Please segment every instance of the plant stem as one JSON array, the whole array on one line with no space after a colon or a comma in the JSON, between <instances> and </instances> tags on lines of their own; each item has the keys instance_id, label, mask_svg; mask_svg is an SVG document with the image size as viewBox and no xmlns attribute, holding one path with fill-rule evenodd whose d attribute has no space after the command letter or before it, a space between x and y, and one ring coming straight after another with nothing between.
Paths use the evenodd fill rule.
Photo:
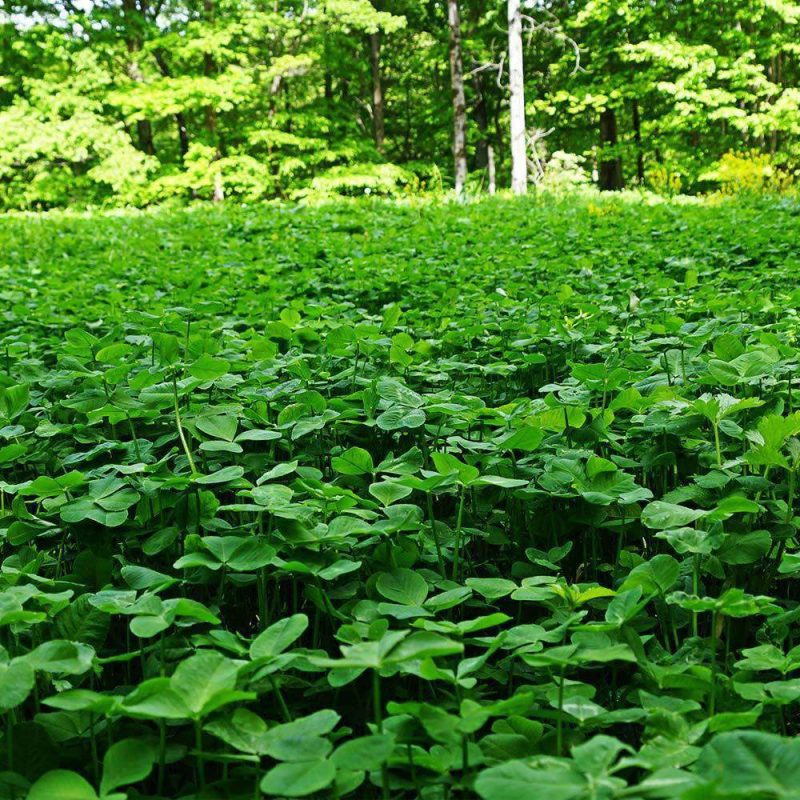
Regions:
<instances>
[{"instance_id":1,"label":"plant stem","mask_svg":"<svg viewBox=\"0 0 800 800\"><path fill-rule=\"evenodd\" d=\"M452 576L452 581L458 581L459 565L461 541L461 533L463 512L465 497L465 488L463 483L460 488L460 496L457 514L456 525L454 550Z\"/></svg>"},{"instance_id":2,"label":"plant stem","mask_svg":"<svg viewBox=\"0 0 800 800\"><path fill-rule=\"evenodd\" d=\"M379 673L377 669L372 669L372 678L373 712L376 726L379 733L383 733L383 711L381 694L380 677ZM381 767L382 795L383 800L389 800L390 796L389 789L388 769L384 763Z\"/></svg>"},{"instance_id":3,"label":"plant stem","mask_svg":"<svg viewBox=\"0 0 800 800\"><path fill-rule=\"evenodd\" d=\"M14 723L13 714L13 710L8 710L6 713L6 739L7 763L7 767L10 773L14 771L14 761L13 756L14 752L13 739L13 729Z\"/></svg>"},{"instance_id":4,"label":"plant stem","mask_svg":"<svg viewBox=\"0 0 800 800\"><path fill-rule=\"evenodd\" d=\"M267 582L266 567L259 568L257 583L260 622L261 630L265 630L269 623L268 618L267 587Z\"/></svg>"},{"instance_id":5,"label":"plant stem","mask_svg":"<svg viewBox=\"0 0 800 800\"><path fill-rule=\"evenodd\" d=\"M205 788L205 776L204 759L202 753L202 729L200 720L195 720L194 724L196 757L197 773L198 784L201 788Z\"/></svg>"},{"instance_id":6,"label":"plant stem","mask_svg":"<svg viewBox=\"0 0 800 800\"><path fill-rule=\"evenodd\" d=\"M159 738L158 761L157 784L157 791L158 795L163 795L165 771L166 741L166 724L163 719L159 719Z\"/></svg>"},{"instance_id":7,"label":"plant stem","mask_svg":"<svg viewBox=\"0 0 800 800\"><path fill-rule=\"evenodd\" d=\"M563 709L565 682L565 676L566 666L562 664L560 675L558 693L558 711L556 737L556 746L557 756L562 756L563 752Z\"/></svg>"},{"instance_id":8,"label":"plant stem","mask_svg":"<svg viewBox=\"0 0 800 800\"><path fill-rule=\"evenodd\" d=\"M698 597L699 593L700 556L695 554L693 562L693 571L692 578L693 594ZM698 611L692 611L692 631L694 637L698 636Z\"/></svg>"},{"instance_id":9,"label":"plant stem","mask_svg":"<svg viewBox=\"0 0 800 800\"><path fill-rule=\"evenodd\" d=\"M430 521L432 535L435 544L440 575L444 578L445 576L445 569L439 536L437 531L433 508L432 494L426 491L427 508Z\"/></svg>"},{"instance_id":10,"label":"plant stem","mask_svg":"<svg viewBox=\"0 0 800 800\"><path fill-rule=\"evenodd\" d=\"M275 695L285 722L289 722L293 721L293 718L278 685L273 676L269 677L272 690Z\"/></svg>"},{"instance_id":11,"label":"plant stem","mask_svg":"<svg viewBox=\"0 0 800 800\"><path fill-rule=\"evenodd\" d=\"M793 510L795 491L795 471L791 467L788 471L788 487L787 508L785 521L787 524L791 524L794 515Z\"/></svg>"},{"instance_id":12,"label":"plant stem","mask_svg":"<svg viewBox=\"0 0 800 800\"><path fill-rule=\"evenodd\" d=\"M187 457L190 468L193 476L197 474L195 463L185 437L180 414L177 389L177 381L173 373L173 380L174 408L177 431L184 451Z\"/></svg>"},{"instance_id":13,"label":"plant stem","mask_svg":"<svg viewBox=\"0 0 800 800\"><path fill-rule=\"evenodd\" d=\"M130 431L137 461L141 462L142 458L140 450L136 433L130 413L126 411L126 416Z\"/></svg>"},{"instance_id":14,"label":"plant stem","mask_svg":"<svg viewBox=\"0 0 800 800\"><path fill-rule=\"evenodd\" d=\"M712 610L711 619L711 633L712 657L711 666L711 688L708 713L710 717L715 714L716 698L716 682L717 662L716 651L717 639L716 632L717 612Z\"/></svg>"}]
</instances>

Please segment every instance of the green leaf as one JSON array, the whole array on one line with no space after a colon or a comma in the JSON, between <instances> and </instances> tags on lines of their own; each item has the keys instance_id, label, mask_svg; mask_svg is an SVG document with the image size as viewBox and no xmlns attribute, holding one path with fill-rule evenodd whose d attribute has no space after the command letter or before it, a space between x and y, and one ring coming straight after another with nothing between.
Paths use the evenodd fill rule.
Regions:
<instances>
[{"instance_id":1,"label":"green leaf","mask_svg":"<svg viewBox=\"0 0 800 800\"><path fill-rule=\"evenodd\" d=\"M412 488L404 485L395 481L385 481L378 483L374 483L369 486L369 493L381 502L384 506L388 506L406 497L412 493Z\"/></svg>"},{"instance_id":2,"label":"green leaf","mask_svg":"<svg viewBox=\"0 0 800 800\"><path fill-rule=\"evenodd\" d=\"M519 450L525 452L530 452L536 450L541 443L544 437L543 431L539 428L528 425L525 425L508 435L502 438L498 443L503 450Z\"/></svg>"},{"instance_id":3,"label":"green leaf","mask_svg":"<svg viewBox=\"0 0 800 800\"><path fill-rule=\"evenodd\" d=\"M769 532L765 530L761 530L744 533L733 533L728 535L718 550L717 555L722 562L736 565L753 564L758 562L769 553L772 546L772 538Z\"/></svg>"},{"instance_id":4,"label":"green leaf","mask_svg":"<svg viewBox=\"0 0 800 800\"><path fill-rule=\"evenodd\" d=\"M418 574L412 570L404 568L398 568L389 573L380 573L376 582L376 588L382 596L401 605L414 606L420 606L424 603L429 591L426 581Z\"/></svg>"},{"instance_id":5,"label":"green leaf","mask_svg":"<svg viewBox=\"0 0 800 800\"><path fill-rule=\"evenodd\" d=\"M745 347L739 338L732 334L723 334L716 338L713 345L714 352L719 359L728 362L741 355L745 352Z\"/></svg>"},{"instance_id":6,"label":"green leaf","mask_svg":"<svg viewBox=\"0 0 800 800\"><path fill-rule=\"evenodd\" d=\"M233 442L238 426L238 420L233 414L221 414L219 415L199 417L195 420L195 425L199 430L216 439L220 439L229 442Z\"/></svg>"},{"instance_id":7,"label":"green leaf","mask_svg":"<svg viewBox=\"0 0 800 800\"><path fill-rule=\"evenodd\" d=\"M377 382L377 391L379 396L383 399L397 403L403 406L408 406L416 408L423 404L422 397L399 381L393 378L383 377Z\"/></svg>"},{"instance_id":8,"label":"green leaf","mask_svg":"<svg viewBox=\"0 0 800 800\"><path fill-rule=\"evenodd\" d=\"M288 797L304 797L324 789L332 783L336 774L336 766L329 760L318 760L279 764L267 772L260 784L261 791L268 795L272 795Z\"/></svg>"},{"instance_id":9,"label":"green leaf","mask_svg":"<svg viewBox=\"0 0 800 800\"><path fill-rule=\"evenodd\" d=\"M75 599L61 612L54 617L55 629L59 635L67 639L87 644L96 649L100 648L106 639L110 625L110 616L91 605L89 601L89 595L83 594Z\"/></svg>"},{"instance_id":10,"label":"green leaf","mask_svg":"<svg viewBox=\"0 0 800 800\"><path fill-rule=\"evenodd\" d=\"M420 408L391 408L380 414L376 421L379 428L386 431L393 431L405 428L412 429L421 427L426 422L426 415Z\"/></svg>"},{"instance_id":11,"label":"green leaf","mask_svg":"<svg viewBox=\"0 0 800 800\"><path fill-rule=\"evenodd\" d=\"M707 797L710 791L713 797L738 798L797 798L797 785L800 781L800 742L796 739L784 739L774 734L751 731L736 731L722 733L716 736L704 747L693 770L704 783L684 797L696 800Z\"/></svg>"},{"instance_id":12,"label":"green leaf","mask_svg":"<svg viewBox=\"0 0 800 800\"><path fill-rule=\"evenodd\" d=\"M35 670L56 674L73 675L79 675L88 671L91 667L95 654L93 648L85 644L63 640L53 640L40 645L24 657L25 661Z\"/></svg>"},{"instance_id":13,"label":"green leaf","mask_svg":"<svg viewBox=\"0 0 800 800\"><path fill-rule=\"evenodd\" d=\"M6 712L18 706L26 700L33 688L35 679L35 675L32 666L24 660L15 660L8 663L0 663L0 712Z\"/></svg>"},{"instance_id":14,"label":"green leaf","mask_svg":"<svg viewBox=\"0 0 800 800\"><path fill-rule=\"evenodd\" d=\"M568 763L558 763L551 766L540 768L532 767L522 761L510 761L503 764L483 770L478 776L475 783L475 790L483 800L535 800L535 798L547 798L547 800L568 800L583 795L587 790L586 779Z\"/></svg>"},{"instance_id":15,"label":"green leaf","mask_svg":"<svg viewBox=\"0 0 800 800\"><path fill-rule=\"evenodd\" d=\"M150 774L157 757L157 752L154 746L139 739L129 738L116 742L107 750L103 759L103 774L100 789L101 795L106 795L119 787L143 780Z\"/></svg>"},{"instance_id":16,"label":"green leaf","mask_svg":"<svg viewBox=\"0 0 800 800\"><path fill-rule=\"evenodd\" d=\"M205 382L216 380L225 375L229 372L230 366L229 362L222 359L215 358L207 354L203 354L192 364L188 367L188 371L191 376Z\"/></svg>"},{"instance_id":17,"label":"green leaf","mask_svg":"<svg viewBox=\"0 0 800 800\"><path fill-rule=\"evenodd\" d=\"M144 681L125 698L122 704L122 710L128 715L135 718L154 719L184 720L191 718L191 711L184 700L184 696L173 688L171 678L154 678Z\"/></svg>"},{"instance_id":18,"label":"green leaf","mask_svg":"<svg viewBox=\"0 0 800 800\"><path fill-rule=\"evenodd\" d=\"M331 458L331 466L337 472L344 475L353 476L371 473L374 467L372 457L368 451L358 447L351 447L339 456Z\"/></svg>"},{"instance_id":19,"label":"green leaf","mask_svg":"<svg viewBox=\"0 0 800 800\"><path fill-rule=\"evenodd\" d=\"M721 545L722 535L684 527L660 532L656 534L657 538L666 540L675 551L680 554L690 553L695 554L709 554L713 552Z\"/></svg>"},{"instance_id":20,"label":"green leaf","mask_svg":"<svg viewBox=\"0 0 800 800\"><path fill-rule=\"evenodd\" d=\"M250 647L250 655L252 659L273 658L281 653L297 640L307 628L309 623L307 615L297 614L275 623L262 632L252 643Z\"/></svg>"},{"instance_id":21,"label":"green leaf","mask_svg":"<svg viewBox=\"0 0 800 800\"><path fill-rule=\"evenodd\" d=\"M199 476L194 479L196 483L204 485L212 485L226 483L237 480L244 475L244 468L240 466L229 466L220 469L208 475Z\"/></svg>"},{"instance_id":22,"label":"green leaf","mask_svg":"<svg viewBox=\"0 0 800 800\"><path fill-rule=\"evenodd\" d=\"M338 769L376 771L389 759L393 752L395 743L394 736L387 734L380 734L350 740L339 746L331 756L331 760Z\"/></svg>"},{"instance_id":23,"label":"green leaf","mask_svg":"<svg viewBox=\"0 0 800 800\"><path fill-rule=\"evenodd\" d=\"M0 418L9 421L19 416L29 403L29 388L27 384L20 384L4 387L0 385Z\"/></svg>"},{"instance_id":24,"label":"green leaf","mask_svg":"<svg viewBox=\"0 0 800 800\"><path fill-rule=\"evenodd\" d=\"M716 384L723 386L735 386L741 379L740 374L735 365L726 362L718 359L711 359L708 363L707 367L709 375Z\"/></svg>"},{"instance_id":25,"label":"green leaf","mask_svg":"<svg viewBox=\"0 0 800 800\"><path fill-rule=\"evenodd\" d=\"M201 718L222 705L237 699L233 692L236 684L238 669L234 662L215 652L200 652L180 662L170 680L170 687L180 697L193 718Z\"/></svg>"},{"instance_id":26,"label":"green leaf","mask_svg":"<svg viewBox=\"0 0 800 800\"><path fill-rule=\"evenodd\" d=\"M517 584L507 579L499 578L467 578L466 585L477 592L486 599L491 600L499 599L510 594L518 588Z\"/></svg>"},{"instance_id":27,"label":"green leaf","mask_svg":"<svg viewBox=\"0 0 800 800\"><path fill-rule=\"evenodd\" d=\"M519 479L515 479L494 475L484 475L475 479L472 484L476 486L496 486L502 488L517 488L528 485L530 481Z\"/></svg>"},{"instance_id":28,"label":"green leaf","mask_svg":"<svg viewBox=\"0 0 800 800\"><path fill-rule=\"evenodd\" d=\"M399 644L392 649L386 658L387 662L394 663L459 654L464 650L463 644L431 632L420 631L404 638Z\"/></svg>"},{"instance_id":29,"label":"green leaf","mask_svg":"<svg viewBox=\"0 0 800 800\"><path fill-rule=\"evenodd\" d=\"M683 506L661 501L655 501L648 504L642 512L641 521L648 528L658 530L683 527L704 516L707 512L700 509L691 509Z\"/></svg>"},{"instance_id":30,"label":"green leaf","mask_svg":"<svg viewBox=\"0 0 800 800\"><path fill-rule=\"evenodd\" d=\"M77 773L65 770L54 770L44 774L33 784L27 796L27 800L97 800L97 794L90 784Z\"/></svg>"}]
</instances>

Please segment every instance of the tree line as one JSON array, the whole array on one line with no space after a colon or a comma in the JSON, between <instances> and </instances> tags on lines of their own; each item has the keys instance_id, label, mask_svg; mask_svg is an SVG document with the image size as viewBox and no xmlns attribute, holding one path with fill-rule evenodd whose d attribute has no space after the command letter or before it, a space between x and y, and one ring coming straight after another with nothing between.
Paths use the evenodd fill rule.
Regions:
<instances>
[{"instance_id":1,"label":"tree line","mask_svg":"<svg viewBox=\"0 0 800 800\"><path fill-rule=\"evenodd\" d=\"M661 192L703 191L720 179L721 170L752 169L789 175L800 143L800 91L797 84L799 4L779 0L405 0L6 0L0 23L0 208L36 208L103 203L143 205L171 200L239 198L243 200L454 189L458 195L510 187L519 194L541 180L594 181L604 190L643 185Z\"/></svg>"}]
</instances>

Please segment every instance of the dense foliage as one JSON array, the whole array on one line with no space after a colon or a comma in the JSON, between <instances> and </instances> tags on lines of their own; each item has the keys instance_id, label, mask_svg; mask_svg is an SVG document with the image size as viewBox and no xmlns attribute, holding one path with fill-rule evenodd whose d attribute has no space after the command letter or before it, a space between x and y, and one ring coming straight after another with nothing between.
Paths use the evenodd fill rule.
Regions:
<instances>
[{"instance_id":1,"label":"dense foliage","mask_svg":"<svg viewBox=\"0 0 800 800\"><path fill-rule=\"evenodd\" d=\"M800 412L797 406L798 207L795 203L639 204L572 200L559 204L484 202L467 206L352 204L314 208L210 206L175 212L7 217L1 220L0 415L0 760L0 797L36 800L157 797L478 798L484 800L626 798L789 798L798 795L798 605L797 474L800 464Z\"/></svg>"},{"instance_id":2,"label":"dense foliage","mask_svg":"<svg viewBox=\"0 0 800 800\"><path fill-rule=\"evenodd\" d=\"M452 116L446 3L393 0L5 0L0 25L0 208L42 208L85 204L136 205L227 196L245 199L436 191L452 185ZM538 0L524 5L525 81L532 175L558 182L586 181L610 164L610 184L645 185L661 193L704 191L726 185L785 187L797 162L800 127L797 51L800 4L782 0ZM497 164L497 185L507 186L510 175L506 3L460 0L470 190L486 190L490 146Z\"/></svg>"}]
</instances>

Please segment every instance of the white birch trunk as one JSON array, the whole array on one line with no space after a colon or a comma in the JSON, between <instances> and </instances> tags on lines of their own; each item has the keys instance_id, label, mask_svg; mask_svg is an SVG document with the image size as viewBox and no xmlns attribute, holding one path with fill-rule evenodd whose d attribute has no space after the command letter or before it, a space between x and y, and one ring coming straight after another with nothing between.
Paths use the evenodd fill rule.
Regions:
<instances>
[{"instance_id":1,"label":"white birch trunk","mask_svg":"<svg viewBox=\"0 0 800 800\"><path fill-rule=\"evenodd\" d=\"M450 44L450 62L453 110L454 117L453 122L454 183L456 196L460 199L463 197L467 175L466 136L466 103L464 90L461 45L461 33L458 0L448 0L448 20Z\"/></svg>"},{"instance_id":2,"label":"white birch trunk","mask_svg":"<svg viewBox=\"0 0 800 800\"><path fill-rule=\"evenodd\" d=\"M512 164L511 188L514 193L520 195L526 193L528 184L525 110L523 64L522 25L521 20L520 0L508 0L508 30L510 109L510 145Z\"/></svg>"}]
</instances>

